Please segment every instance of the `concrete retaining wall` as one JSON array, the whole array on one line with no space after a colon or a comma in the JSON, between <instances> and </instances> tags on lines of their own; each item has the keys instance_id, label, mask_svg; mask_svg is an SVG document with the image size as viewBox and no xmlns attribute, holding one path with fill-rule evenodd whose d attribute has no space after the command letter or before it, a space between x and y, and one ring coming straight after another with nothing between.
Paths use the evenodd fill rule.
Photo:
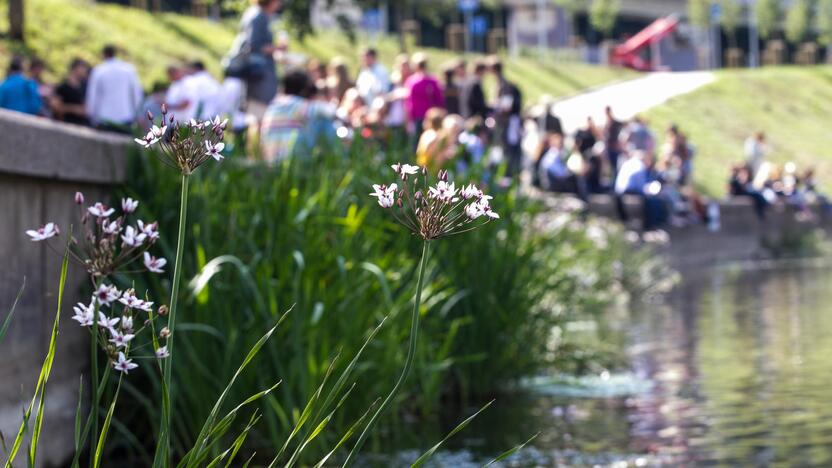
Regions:
<instances>
[{"instance_id":1,"label":"concrete retaining wall","mask_svg":"<svg viewBox=\"0 0 832 468\"><path fill-rule=\"evenodd\" d=\"M819 228L827 233L832 232L832 219L817 206L813 207L814 218L807 220L801 218L793 206L779 204L770 206L762 220L756 216L751 198L737 197L720 201L720 229L712 233L705 225L691 225L677 228L665 227L670 236L670 242L662 249L673 266L680 269L711 265L722 262L737 261L770 257ZM612 196L591 196L589 207L591 213L610 218L619 219ZM632 219L630 227L638 229L641 225L642 205L640 197L626 196L625 207Z\"/></svg>"},{"instance_id":2,"label":"concrete retaining wall","mask_svg":"<svg viewBox=\"0 0 832 468\"><path fill-rule=\"evenodd\" d=\"M0 110L0 243L0 258L4 259L0 273L0 322L4 319L24 279L26 287L10 330L0 346L0 427L7 444L11 443L20 424L22 409L32 397L37 377L47 349L56 307L61 257L41 243L30 242L24 230L38 227L48 221L57 222L64 235L73 223L78 223L79 207L73 203L74 192L83 191L88 201L105 198L111 187L125 179L128 138L108 134L7 111ZM80 376L87 371L89 356L88 332L70 320L72 305L87 298L79 294L87 277L81 269L73 265L66 285L58 347L49 386L44 428L39 446L38 466L52 466L62 463L73 450L73 428ZM27 457L23 454L18 457L18 466L25 466Z\"/></svg>"}]
</instances>

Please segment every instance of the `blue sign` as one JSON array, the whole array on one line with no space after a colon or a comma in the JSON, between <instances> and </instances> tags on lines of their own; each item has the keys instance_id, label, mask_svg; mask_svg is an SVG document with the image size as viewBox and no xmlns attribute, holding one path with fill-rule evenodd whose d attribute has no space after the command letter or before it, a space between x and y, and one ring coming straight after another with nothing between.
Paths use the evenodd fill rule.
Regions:
<instances>
[{"instance_id":1,"label":"blue sign","mask_svg":"<svg viewBox=\"0 0 832 468\"><path fill-rule=\"evenodd\" d=\"M382 27L382 22L381 11L378 9L368 9L363 11L362 16L361 22L364 29L370 31L381 31Z\"/></svg>"},{"instance_id":2,"label":"blue sign","mask_svg":"<svg viewBox=\"0 0 832 468\"><path fill-rule=\"evenodd\" d=\"M710 16L712 21L719 21L719 20L721 16L721 5L718 3L712 3L711 5L710 12Z\"/></svg>"},{"instance_id":3,"label":"blue sign","mask_svg":"<svg viewBox=\"0 0 832 468\"><path fill-rule=\"evenodd\" d=\"M469 13L475 11L479 6L479 0L458 0L458 8L460 11Z\"/></svg>"},{"instance_id":4,"label":"blue sign","mask_svg":"<svg viewBox=\"0 0 832 468\"><path fill-rule=\"evenodd\" d=\"M469 31L472 36L483 36L487 33L488 27L488 21L487 17L482 15L472 17L469 26Z\"/></svg>"}]
</instances>

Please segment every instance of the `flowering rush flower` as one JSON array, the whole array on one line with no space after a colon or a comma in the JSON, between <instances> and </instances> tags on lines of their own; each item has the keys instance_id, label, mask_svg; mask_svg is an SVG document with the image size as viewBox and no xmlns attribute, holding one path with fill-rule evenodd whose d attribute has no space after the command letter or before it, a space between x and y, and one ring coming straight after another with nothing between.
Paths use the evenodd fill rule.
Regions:
<instances>
[{"instance_id":1,"label":"flowering rush flower","mask_svg":"<svg viewBox=\"0 0 832 468\"><path fill-rule=\"evenodd\" d=\"M117 348L126 347L129 343L135 336L135 335L127 333L122 333L112 328L111 327L110 332L112 337L109 341Z\"/></svg>"},{"instance_id":2,"label":"flowering rush flower","mask_svg":"<svg viewBox=\"0 0 832 468\"><path fill-rule=\"evenodd\" d=\"M118 371L123 373L128 374L130 370L134 369L138 367L138 365L132 362L132 360L126 358L125 354L119 351L117 360L113 364L114 369Z\"/></svg>"},{"instance_id":3,"label":"flowering rush flower","mask_svg":"<svg viewBox=\"0 0 832 468\"><path fill-rule=\"evenodd\" d=\"M396 220L424 240L432 240L473 230L494 219L498 219L499 215L489 206L491 197L486 195L473 184L457 188L454 182L449 182L447 171L440 171L437 183L429 186L427 170L421 167L398 163L391 166L401 183L401 189L397 183L388 184L374 184L371 196L377 198L380 207L391 210Z\"/></svg>"},{"instance_id":4,"label":"flowering rush flower","mask_svg":"<svg viewBox=\"0 0 832 468\"><path fill-rule=\"evenodd\" d=\"M148 252L144 252L144 264L148 271L155 273L164 273L163 267L166 265L166 259L162 258L158 258L151 256Z\"/></svg>"},{"instance_id":5,"label":"flowering rush flower","mask_svg":"<svg viewBox=\"0 0 832 468\"><path fill-rule=\"evenodd\" d=\"M132 309L137 309L146 311L150 311L153 304L153 302L144 301L135 296L134 290L129 290L124 292L123 296L118 300L126 307Z\"/></svg>"},{"instance_id":6,"label":"flowering rush flower","mask_svg":"<svg viewBox=\"0 0 832 468\"><path fill-rule=\"evenodd\" d=\"M103 312L99 312L98 326L105 329L111 330L119 323L119 318L110 318L106 316Z\"/></svg>"},{"instance_id":7,"label":"flowering rush flower","mask_svg":"<svg viewBox=\"0 0 832 468\"><path fill-rule=\"evenodd\" d=\"M71 319L78 321L81 326L92 326L94 322L94 304L86 305L82 303L78 303L73 309L75 313Z\"/></svg>"},{"instance_id":8,"label":"flowering rush flower","mask_svg":"<svg viewBox=\"0 0 832 468\"><path fill-rule=\"evenodd\" d=\"M144 148L159 147L158 155L162 163L179 171L184 175L189 175L201 165L212 158L218 161L223 159L222 152L225 146L223 142L224 132L228 124L228 119L222 120L217 116L212 120L198 121L194 119L184 122L177 121L173 115L168 116L167 108L162 106L161 127L153 123L153 115L148 112L148 118L151 122L150 130L144 138L135 139L136 143ZM165 127L166 120L169 126Z\"/></svg>"},{"instance_id":9,"label":"flowering rush flower","mask_svg":"<svg viewBox=\"0 0 832 468\"><path fill-rule=\"evenodd\" d=\"M122 293L113 285L109 285L101 284L93 294L93 298L98 301L99 304L103 306L108 306L114 301L118 300Z\"/></svg>"},{"instance_id":10,"label":"flowering rush flower","mask_svg":"<svg viewBox=\"0 0 832 468\"><path fill-rule=\"evenodd\" d=\"M137 209L139 202L129 197L121 200L122 211L126 214L133 213Z\"/></svg>"},{"instance_id":11,"label":"flowering rush flower","mask_svg":"<svg viewBox=\"0 0 832 468\"><path fill-rule=\"evenodd\" d=\"M26 234L31 237L31 240L36 242L45 240L55 236L59 235L60 232L58 226L54 223L50 222L41 227L35 230L27 230Z\"/></svg>"},{"instance_id":12,"label":"flowering rush flower","mask_svg":"<svg viewBox=\"0 0 832 468\"><path fill-rule=\"evenodd\" d=\"M158 348L155 352L155 356L160 359L162 359L166 358L170 356L170 354L166 345Z\"/></svg>"}]
</instances>

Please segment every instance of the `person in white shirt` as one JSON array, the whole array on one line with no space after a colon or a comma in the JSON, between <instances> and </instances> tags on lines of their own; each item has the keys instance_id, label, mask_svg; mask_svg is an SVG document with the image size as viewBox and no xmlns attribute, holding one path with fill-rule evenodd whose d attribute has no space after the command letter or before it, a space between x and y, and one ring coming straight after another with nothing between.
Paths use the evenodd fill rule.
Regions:
<instances>
[{"instance_id":1,"label":"person in white shirt","mask_svg":"<svg viewBox=\"0 0 832 468\"><path fill-rule=\"evenodd\" d=\"M222 86L210 73L205 70L204 64L200 61L195 61L190 66L190 73L185 79L185 86L189 88L189 94L196 99L194 113L195 118L202 120L213 119L215 116L225 114L224 108L224 98Z\"/></svg>"},{"instance_id":2,"label":"person in white shirt","mask_svg":"<svg viewBox=\"0 0 832 468\"><path fill-rule=\"evenodd\" d=\"M125 133L130 133L132 124L143 99L143 92L138 75L133 65L120 60L116 56L116 46L108 45L103 48L104 61L92 69L88 84L85 103L87 114L93 124L100 129Z\"/></svg>"},{"instance_id":3,"label":"person in white shirt","mask_svg":"<svg viewBox=\"0 0 832 468\"><path fill-rule=\"evenodd\" d=\"M367 48L362 55L363 66L357 78L355 86L364 102L372 102L375 98L388 92L391 87L390 77L388 71L377 61L377 51L372 48Z\"/></svg>"},{"instance_id":4,"label":"person in white shirt","mask_svg":"<svg viewBox=\"0 0 832 468\"><path fill-rule=\"evenodd\" d=\"M746 140L744 144L744 150L746 163L751 172L752 179L754 178L760 169L765 159L766 148L765 139L765 134L762 132L757 132Z\"/></svg>"},{"instance_id":5,"label":"person in white shirt","mask_svg":"<svg viewBox=\"0 0 832 468\"><path fill-rule=\"evenodd\" d=\"M198 104L198 97L194 86L189 83L184 69L176 66L169 66L167 72L170 83L165 99L168 110L175 120L182 122L186 122L193 118L195 118Z\"/></svg>"}]
</instances>

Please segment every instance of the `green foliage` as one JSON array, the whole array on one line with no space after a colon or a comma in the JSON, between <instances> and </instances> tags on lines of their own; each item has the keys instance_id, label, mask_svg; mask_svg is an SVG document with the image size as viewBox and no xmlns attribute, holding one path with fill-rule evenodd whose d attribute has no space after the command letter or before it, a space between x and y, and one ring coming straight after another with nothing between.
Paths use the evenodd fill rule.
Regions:
<instances>
[{"instance_id":1,"label":"green foliage","mask_svg":"<svg viewBox=\"0 0 832 468\"><path fill-rule=\"evenodd\" d=\"M803 41L807 34L810 24L810 19L811 7L808 0L795 0L789 9L786 16L784 29L787 40L793 44L798 44Z\"/></svg>"},{"instance_id":2,"label":"green foliage","mask_svg":"<svg viewBox=\"0 0 832 468\"><path fill-rule=\"evenodd\" d=\"M248 448L270 457L291 433L315 435L303 442L304 452L291 458L311 463L345 441L336 435L356 433L355 423L388 389L402 368L416 273L414 258L419 242L392 223L367 195L371 184L392 180L389 162L410 159L394 149L382 154L372 143L355 142L347 157L326 150L273 167L232 160L201 168L191 179L188 232L192 233L184 248L183 279L193 279L182 297L173 387L177 395L172 439L177 458L182 456L212 410L212 404L234 374L237 363L254 344L254 339L290 305L296 306L283 325L228 390L227 401L239 401L280 379L283 383L259 401L260 424L251 429ZM500 222L453 240L437 242L426 271L421 313L422 325L414 372L382 423L389 428L406 413L429 418L435 417L443 394L473 400L494 391L507 380L530 374L568 358L559 352L569 335L552 340L549 331L586 314L599 314L620 289L622 273L615 265L627 248L611 239L602 246L585 232L604 228L569 221L552 228L531 225L545 212L539 203L493 187L495 209L504 216ZM171 259L176 221L176 178L147 155L136 161L129 193L143 200L141 210L162 214L160 246ZM331 385L327 376L336 375L351 367L355 375L335 386L356 387L337 412L324 412L316 423L306 404ZM147 426L141 400L121 418L132 427ZM154 276L147 276L153 297L162 297L169 286ZM390 319L374 340L367 342L367 334L387 315ZM338 355L353 356L367 344L360 360L348 364L334 358ZM223 453L219 443L206 449L206 461ZM316 427L325 419L328 430L298 431L297 426ZM146 400L156 401L157 387Z\"/></svg>"},{"instance_id":3,"label":"green foliage","mask_svg":"<svg viewBox=\"0 0 832 468\"><path fill-rule=\"evenodd\" d=\"M732 48L736 43L736 31L742 19L743 9L743 5L739 2L735 0L720 0L721 11L720 22L721 27L728 37L731 42Z\"/></svg>"},{"instance_id":4,"label":"green foliage","mask_svg":"<svg viewBox=\"0 0 832 468\"><path fill-rule=\"evenodd\" d=\"M781 9L780 0L756 0L756 19L760 38L764 40L770 39L778 27L781 15Z\"/></svg>"},{"instance_id":5,"label":"green foliage","mask_svg":"<svg viewBox=\"0 0 832 468\"><path fill-rule=\"evenodd\" d=\"M620 0L592 0L589 12L589 19L591 26L608 38L611 35L615 26L620 9Z\"/></svg>"},{"instance_id":6,"label":"green foliage","mask_svg":"<svg viewBox=\"0 0 832 468\"><path fill-rule=\"evenodd\" d=\"M710 7L711 3L710 0L688 0L688 17L691 24L701 29L705 29L709 27L710 23Z\"/></svg>"},{"instance_id":7,"label":"green foliage","mask_svg":"<svg viewBox=\"0 0 832 468\"><path fill-rule=\"evenodd\" d=\"M832 44L832 0L817 0L816 9L814 17L814 24L818 34L818 41L822 44L827 46Z\"/></svg>"}]
</instances>

